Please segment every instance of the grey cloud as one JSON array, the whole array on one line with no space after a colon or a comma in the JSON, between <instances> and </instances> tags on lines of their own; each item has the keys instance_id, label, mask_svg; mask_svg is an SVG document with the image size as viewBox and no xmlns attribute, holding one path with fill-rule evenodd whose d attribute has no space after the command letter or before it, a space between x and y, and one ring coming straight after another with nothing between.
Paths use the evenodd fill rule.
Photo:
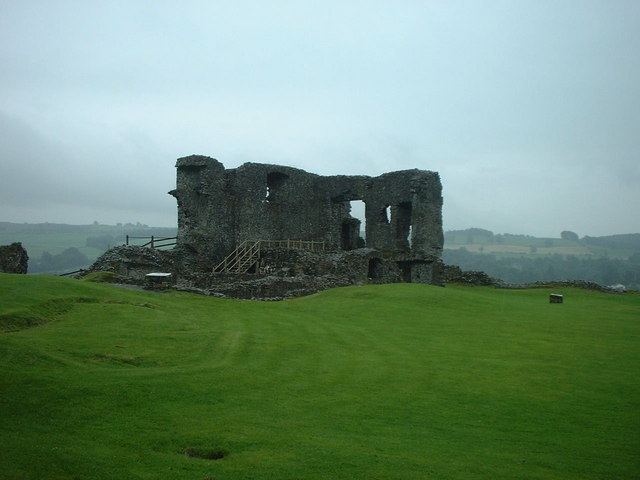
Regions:
<instances>
[{"instance_id":1,"label":"grey cloud","mask_svg":"<svg viewBox=\"0 0 640 480\"><path fill-rule=\"evenodd\" d=\"M519 2L495 0L484 2L409 1L396 4L328 1L314 6L306 2L190 2L177 5L167 2L0 2L0 61L5 68L0 80L0 109L8 114L2 121L2 205L63 205L72 223L74 207L130 215L138 211L166 223L175 222L175 205L165 192L174 185L174 158L193 153L209 154L232 167L247 161L283 163L319 173L372 174L413 167L440 171L445 189L445 228L485 227L493 230L552 235L566 228L592 235L640 231L640 222L627 205L640 204L638 162L640 115L636 106L640 93L640 3L587 1L577 5L542 0ZM0 210L0 220L11 212Z\"/></svg>"}]
</instances>

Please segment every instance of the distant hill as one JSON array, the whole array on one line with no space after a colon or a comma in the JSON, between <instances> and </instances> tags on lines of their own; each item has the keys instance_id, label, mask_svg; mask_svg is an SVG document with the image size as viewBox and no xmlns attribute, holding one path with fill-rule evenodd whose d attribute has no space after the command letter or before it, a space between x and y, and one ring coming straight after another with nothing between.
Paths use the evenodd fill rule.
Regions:
<instances>
[{"instance_id":1,"label":"distant hill","mask_svg":"<svg viewBox=\"0 0 640 480\"><path fill-rule=\"evenodd\" d=\"M621 234L598 237L586 236L580 239L574 232L562 232L562 236L557 238L545 237L536 237L528 235L504 234L495 234L491 231L478 228L471 228L464 230L452 230L444 233L445 249L456 249L464 247L469 251L480 253L493 253L501 256L524 255L528 254L537 255L551 255L555 254L602 257L628 258L640 250L640 233L632 234Z\"/></svg>"},{"instance_id":2,"label":"distant hill","mask_svg":"<svg viewBox=\"0 0 640 480\"><path fill-rule=\"evenodd\" d=\"M598 237L594 237L586 236L581 239L581 243L592 246L603 247L614 249L632 249L636 250L640 249L640 233L636 233L632 234L623 234Z\"/></svg>"},{"instance_id":3,"label":"distant hill","mask_svg":"<svg viewBox=\"0 0 640 480\"><path fill-rule=\"evenodd\" d=\"M478 270L511 283L525 283L537 281L568 280L584 280L591 281L604 285L623 284L629 288L640 289L640 234L624 234L596 237L587 236L580 238L573 232L563 231L560 238L541 238L527 235L497 234L480 228L446 231L443 258L446 264L457 265L464 270Z\"/></svg>"},{"instance_id":4,"label":"distant hill","mask_svg":"<svg viewBox=\"0 0 640 480\"><path fill-rule=\"evenodd\" d=\"M139 223L119 223L116 225L108 225L96 223L84 225L77 225L50 223L35 223L37 224L24 223L0 222L0 235L9 234L64 234L73 233L92 234L109 232L115 235L134 235L147 233L151 231L161 234L176 233L177 227L150 227L147 225Z\"/></svg>"},{"instance_id":5,"label":"distant hill","mask_svg":"<svg viewBox=\"0 0 640 480\"><path fill-rule=\"evenodd\" d=\"M464 270L480 270L511 283L575 279L591 281L605 285L621 283L628 287L640 289L640 233L578 238L573 232L563 232L559 238L541 238L528 235L496 234L483 228L470 228L465 230L452 230L444 233L445 241L443 259L447 264L460 266ZM29 253L29 273L60 274L89 266L102 253L112 247L125 244L128 236L130 244L144 244L148 239L136 239L130 237L174 237L178 230L174 227L150 227L141 223L75 225L48 223L37 224L0 222L0 246L20 241Z\"/></svg>"},{"instance_id":6,"label":"distant hill","mask_svg":"<svg viewBox=\"0 0 640 480\"><path fill-rule=\"evenodd\" d=\"M138 223L128 223L113 225L105 225L96 223L87 225L75 225L48 223L40 223L36 224L22 223L0 222L0 246L16 242L21 242L29 254L29 273L43 273L56 274L63 273L89 266L102 253L112 247L125 244L129 235L129 244L142 244L147 240L130 237L172 237L176 235L177 228L159 227L151 227Z\"/></svg>"}]
</instances>

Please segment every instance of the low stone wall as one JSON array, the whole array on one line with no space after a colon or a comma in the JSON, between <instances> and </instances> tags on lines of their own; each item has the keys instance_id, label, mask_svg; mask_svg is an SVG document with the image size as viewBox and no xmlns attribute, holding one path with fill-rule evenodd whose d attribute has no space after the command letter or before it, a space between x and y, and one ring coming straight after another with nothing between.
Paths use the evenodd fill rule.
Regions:
<instances>
[{"instance_id":1,"label":"low stone wall","mask_svg":"<svg viewBox=\"0 0 640 480\"><path fill-rule=\"evenodd\" d=\"M553 288L572 287L599 291L611 293L623 293L623 291L615 289L611 287L599 285L599 284L592 282L580 280L569 280L565 281L542 281L525 284L516 284L518 285L503 283L496 285L497 288L513 289L548 288Z\"/></svg>"},{"instance_id":2,"label":"low stone wall","mask_svg":"<svg viewBox=\"0 0 640 480\"><path fill-rule=\"evenodd\" d=\"M242 274L214 273L203 269L193 270L193 264L185 265L182 259L190 257L178 248L168 251L162 251L136 246L119 246L106 252L88 269L78 276L97 271L110 271L124 278L127 283L145 285L145 275L152 272L166 272L172 274L172 288L212 295L248 299L280 299L310 294L322 290L335 287L368 283L387 283L410 282L441 284L442 264L439 258L407 253L387 252L367 248L332 252L271 248L263 250L255 273Z\"/></svg>"},{"instance_id":3,"label":"low stone wall","mask_svg":"<svg viewBox=\"0 0 640 480\"><path fill-rule=\"evenodd\" d=\"M459 266L446 265L444 268L444 279L445 283L481 286L493 286L497 288L511 289L550 288L573 287L612 293L623 293L626 289L622 286L603 286L593 282L578 280L554 281L541 281L524 284L511 284L507 283L502 280L491 277L484 272L478 271L462 271Z\"/></svg>"},{"instance_id":4,"label":"low stone wall","mask_svg":"<svg viewBox=\"0 0 640 480\"><path fill-rule=\"evenodd\" d=\"M172 251L164 251L138 246L121 246L110 249L98 258L90 268L83 272L80 276L83 276L89 273L99 271L108 271L113 272L122 277L129 283L140 283L144 282L146 274L153 272L163 272L172 273L175 277L176 269L176 254Z\"/></svg>"},{"instance_id":5,"label":"low stone wall","mask_svg":"<svg viewBox=\"0 0 640 480\"><path fill-rule=\"evenodd\" d=\"M212 295L248 299L273 300L305 295L330 288L368 283L394 283L410 281L420 281L419 274L424 273L424 283L433 283L440 282L442 265L438 259L413 256L409 254L386 254L377 250L364 248L347 251L324 252L278 248L263 249L256 273L248 274L230 274L193 272L180 274L177 284L178 289ZM403 273L403 265L408 265L409 274Z\"/></svg>"},{"instance_id":6,"label":"low stone wall","mask_svg":"<svg viewBox=\"0 0 640 480\"><path fill-rule=\"evenodd\" d=\"M444 283L453 283L466 285L489 286L487 285L496 286L504 284L502 280L491 277L484 272L480 271L463 271L457 266L446 265L444 268Z\"/></svg>"},{"instance_id":7,"label":"low stone wall","mask_svg":"<svg viewBox=\"0 0 640 480\"><path fill-rule=\"evenodd\" d=\"M353 285L354 283L347 278L328 275L320 276L299 275L294 277L274 276L266 276L245 280L241 280L211 284L206 288L200 288L182 279L175 288L182 291L186 291L213 296L241 299L273 301L313 294L319 291L335 287Z\"/></svg>"},{"instance_id":8,"label":"low stone wall","mask_svg":"<svg viewBox=\"0 0 640 480\"><path fill-rule=\"evenodd\" d=\"M191 291L211 295L245 299L264 300L278 300L311 294L324 289L363 283L367 281L369 259L377 251L369 249L363 249L346 252L318 252L280 248L272 248L263 250L256 273L246 274L200 273L187 273L180 276L177 286L179 290Z\"/></svg>"}]
</instances>

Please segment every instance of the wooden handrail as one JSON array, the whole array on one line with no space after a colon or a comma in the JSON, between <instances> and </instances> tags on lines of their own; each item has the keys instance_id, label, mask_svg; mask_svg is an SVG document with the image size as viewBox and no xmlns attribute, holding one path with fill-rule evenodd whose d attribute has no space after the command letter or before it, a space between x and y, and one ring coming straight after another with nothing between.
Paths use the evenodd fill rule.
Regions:
<instances>
[{"instance_id":1,"label":"wooden handrail","mask_svg":"<svg viewBox=\"0 0 640 480\"><path fill-rule=\"evenodd\" d=\"M255 242L243 241L237 248L228 255L218 264L213 268L213 272L240 273L245 273L259 260L260 248L260 241Z\"/></svg>"},{"instance_id":2,"label":"wooden handrail","mask_svg":"<svg viewBox=\"0 0 640 480\"><path fill-rule=\"evenodd\" d=\"M260 240L261 248L282 248L295 249L318 250L325 250L325 241L319 241L295 240L289 239L287 240Z\"/></svg>"},{"instance_id":3,"label":"wooden handrail","mask_svg":"<svg viewBox=\"0 0 640 480\"><path fill-rule=\"evenodd\" d=\"M165 237L145 236L132 236L126 235L126 245L129 245L129 239L150 239L150 241L139 246L143 247L158 248L172 246L177 244L177 237ZM160 243L163 242L169 241L174 240L173 242L167 243Z\"/></svg>"},{"instance_id":4,"label":"wooden handrail","mask_svg":"<svg viewBox=\"0 0 640 480\"><path fill-rule=\"evenodd\" d=\"M259 260L262 249L267 248L280 248L310 250L325 250L325 241L316 241L294 240L289 239L287 240L273 240L243 241L219 263L213 267L212 272L227 273L245 273Z\"/></svg>"}]
</instances>

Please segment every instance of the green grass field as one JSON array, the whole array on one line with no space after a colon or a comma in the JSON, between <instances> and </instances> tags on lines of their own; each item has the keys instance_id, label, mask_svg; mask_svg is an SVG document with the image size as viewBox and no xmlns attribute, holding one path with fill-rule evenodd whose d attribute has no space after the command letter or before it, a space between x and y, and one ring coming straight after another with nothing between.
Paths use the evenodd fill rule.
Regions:
<instances>
[{"instance_id":1,"label":"green grass field","mask_svg":"<svg viewBox=\"0 0 640 480\"><path fill-rule=\"evenodd\" d=\"M249 302L173 293L162 294L124 290L114 286L43 276L0 275L0 394L0 479L200 479L628 479L640 477L640 294L617 295L573 289L553 291L565 295L565 304L548 304L549 290L515 290L406 284L341 288L285 302Z\"/></svg>"},{"instance_id":2,"label":"green grass field","mask_svg":"<svg viewBox=\"0 0 640 480\"><path fill-rule=\"evenodd\" d=\"M532 255L552 255L556 254L561 255L590 256L594 255L589 247L581 246L576 246L540 247L536 247L534 252L530 246L507 245L489 244L479 244L453 245L454 246L445 245L445 248L454 250L462 248L474 253L495 254L499 257L504 256L518 257Z\"/></svg>"},{"instance_id":3,"label":"green grass field","mask_svg":"<svg viewBox=\"0 0 640 480\"><path fill-rule=\"evenodd\" d=\"M560 238L551 238L527 236L513 236L490 237L479 235L471 235L463 233L453 233L447 232L445 236L444 249L454 249L464 248L471 252L489 254L493 254L499 257L527 256L570 255L581 257L596 257L629 258L637 249L637 244L634 248L628 247L603 247Z\"/></svg>"}]
</instances>

